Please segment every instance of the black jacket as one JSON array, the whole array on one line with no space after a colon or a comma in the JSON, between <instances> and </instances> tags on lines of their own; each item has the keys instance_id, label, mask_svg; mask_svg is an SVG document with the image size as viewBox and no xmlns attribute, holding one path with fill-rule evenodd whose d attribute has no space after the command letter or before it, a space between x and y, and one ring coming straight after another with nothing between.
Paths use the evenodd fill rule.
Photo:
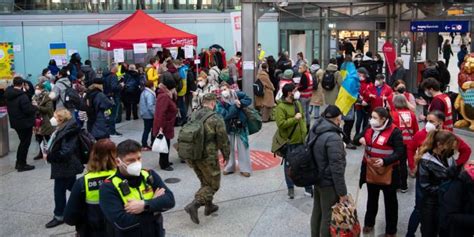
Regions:
<instances>
[{"instance_id":1,"label":"black jacket","mask_svg":"<svg viewBox=\"0 0 474 237\"><path fill-rule=\"evenodd\" d=\"M342 130L332 122L324 118L320 118L316 123L311 130L309 137L310 141L316 137L318 137L312 147L312 152L315 158L318 168L320 178L316 185L323 187L329 187L334 186L338 196L343 196L347 194L347 189L344 176L346 166L346 162L345 158L346 154L342 137Z\"/></svg>"},{"instance_id":2,"label":"black jacket","mask_svg":"<svg viewBox=\"0 0 474 237\"><path fill-rule=\"evenodd\" d=\"M86 87L88 87L93 83L94 79L96 79L97 76L96 73L92 67L88 65L81 65L81 69L85 76L85 80L84 82Z\"/></svg>"},{"instance_id":3,"label":"black jacket","mask_svg":"<svg viewBox=\"0 0 474 237\"><path fill-rule=\"evenodd\" d=\"M106 180L100 188L100 207L104 214L108 222L109 227L107 229L112 231L107 236L114 237L123 237L127 236L134 237L146 236L147 237L165 237L165 231L163 228L163 219L161 212L167 211L175 206L175 201L174 196L170 189L166 186L158 174L152 170L149 170L150 174L153 178L152 188L154 192L159 188L165 188L165 193L163 196L146 201L146 204L150 206L149 210L137 215L125 213L123 202L118 191L114 186L110 180ZM137 177L127 177L123 175L118 171L115 175L123 179L126 179L131 187L138 187L143 179L141 176Z\"/></svg>"},{"instance_id":4,"label":"black jacket","mask_svg":"<svg viewBox=\"0 0 474 237\"><path fill-rule=\"evenodd\" d=\"M402 160L406 157L406 148L403 142L403 137L401 131L397 128L395 128L392 133L388 140L387 145L392 147L394 151L391 155L389 155L383 159L384 163L383 166L387 166ZM400 169L398 164L393 167L392 177L392 181L391 186L398 188L400 185ZM366 181L366 163L362 162L360 178L359 184L361 188ZM357 135L355 139L359 140L359 136L363 136L369 128L368 126L358 137ZM391 126L392 122L390 121L387 126L387 127Z\"/></svg>"},{"instance_id":5,"label":"black jacket","mask_svg":"<svg viewBox=\"0 0 474 237\"><path fill-rule=\"evenodd\" d=\"M6 89L5 93L5 97L7 102L7 107L9 118L10 124L13 129L26 129L31 128L34 126L36 107L33 106L31 101L26 93L11 86Z\"/></svg>"},{"instance_id":6,"label":"black jacket","mask_svg":"<svg viewBox=\"0 0 474 237\"><path fill-rule=\"evenodd\" d=\"M427 152L428 153L423 154L422 158L419 162L418 167L418 177L424 198L429 196L433 197L437 197L439 188L442 183L449 180L450 178L454 178L456 174L457 168L454 162L444 162L437 158L431 153Z\"/></svg>"},{"instance_id":7,"label":"black jacket","mask_svg":"<svg viewBox=\"0 0 474 237\"><path fill-rule=\"evenodd\" d=\"M474 233L474 182L470 176L466 173L462 172L459 177L452 181L447 191L441 198L440 207L440 219L443 220L440 227L445 230L445 233L449 233L449 237L472 237Z\"/></svg>"},{"instance_id":8,"label":"black jacket","mask_svg":"<svg viewBox=\"0 0 474 237\"><path fill-rule=\"evenodd\" d=\"M71 119L72 120L67 121L63 128L59 129L54 137L52 141L51 146L48 151L47 160L51 165L51 179L62 178L67 178L74 177L78 174L82 173L84 168L79 159L79 144L78 135L81 129L77 124L75 120Z\"/></svg>"},{"instance_id":9,"label":"black jacket","mask_svg":"<svg viewBox=\"0 0 474 237\"><path fill-rule=\"evenodd\" d=\"M79 234L80 237L102 237L107 236L106 225L107 224L104 216L98 204L89 204L85 202L86 195L85 192L85 188L84 177L80 177L75 183L72 190L68 200L67 205L64 211L64 220L68 225L76 226L76 230Z\"/></svg>"},{"instance_id":10,"label":"black jacket","mask_svg":"<svg viewBox=\"0 0 474 237\"><path fill-rule=\"evenodd\" d=\"M96 139L109 138L110 132L108 120L108 116L106 116L105 111L112 108L113 105L109 98L98 88L96 86L92 85L89 89L86 94L86 100L93 103L90 105L92 108L88 110L88 114L87 129L92 135Z\"/></svg>"}]
</instances>

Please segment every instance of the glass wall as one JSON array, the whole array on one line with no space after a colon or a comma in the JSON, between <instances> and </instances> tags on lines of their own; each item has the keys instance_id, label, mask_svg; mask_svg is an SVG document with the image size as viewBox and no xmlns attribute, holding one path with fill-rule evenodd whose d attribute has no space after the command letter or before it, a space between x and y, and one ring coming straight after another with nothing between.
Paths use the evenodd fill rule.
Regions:
<instances>
[{"instance_id":1,"label":"glass wall","mask_svg":"<svg viewBox=\"0 0 474 237\"><path fill-rule=\"evenodd\" d=\"M241 10L240 0L0 0L0 14L28 14L32 13L37 14L72 13L108 13L131 12L137 9L141 9L151 12L176 12L195 11L220 12L228 10Z\"/></svg>"}]
</instances>

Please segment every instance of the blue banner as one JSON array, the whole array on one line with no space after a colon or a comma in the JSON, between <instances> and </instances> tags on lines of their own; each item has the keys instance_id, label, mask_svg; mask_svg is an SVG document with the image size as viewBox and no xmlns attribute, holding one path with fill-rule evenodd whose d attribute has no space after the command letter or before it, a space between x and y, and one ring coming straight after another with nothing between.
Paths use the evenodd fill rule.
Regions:
<instances>
[{"instance_id":1,"label":"blue banner","mask_svg":"<svg viewBox=\"0 0 474 237\"><path fill-rule=\"evenodd\" d=\"M468 32L469 30L469 21L412 21L411 23L410 30L413 32Z\"/></svg>"}]
</instances>

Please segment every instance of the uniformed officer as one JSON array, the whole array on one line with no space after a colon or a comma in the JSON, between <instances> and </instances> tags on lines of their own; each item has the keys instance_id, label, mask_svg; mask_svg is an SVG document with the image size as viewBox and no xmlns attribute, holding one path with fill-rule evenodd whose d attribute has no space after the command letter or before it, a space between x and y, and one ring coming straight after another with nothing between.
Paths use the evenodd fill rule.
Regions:
<instances>
[{"instance_id":1,"label":"uniformed officer","mask_svg":"<svg viewBox=\"0 0 474 237\"><path fill-rule=\"evenodd\" d=\"M163 228L163 219L161 212L167 211L175 206L175 200L173 194L164 183L158 174L151 170L146 170L142 169L141 154L141 147L138 142L131 140L126 140L117 145L117 156L116 163L118 167L117 172L106 180L100 188L100 196L99 201L101 209L108 222L109 227L107 229L109 236L157 236L162 237L166 234Z\"/></svg>"},{"instance_id":2,"label":"uniformed officer","mask_svg":"<svg viewBox=\"0 0 474 237\"><path fill-rule=\"evenodd\" d=\"M228 161L230 153L230 147L224 121L220 115L215 113L204 121L204 142L205 146L203 150L202 159L198 160L187 160L188 165L192 168L200 180L201 186L197 192L193 201L185 207L185 211L190 215L191 219L194 223L199 224L198 211L199 207L205 205L205 215L208 216L218 210L218 206L212 203L213 197L220 187L220 168L217 156L218 154L218 150L220 150L226 162ZM193 114L192 118L200 118L214 111L217 99L216 95L210 93L203 96L202 101L202 108L197 111Z\"/></svg>"},{"instance_id":3,"label":"uniformed officer","mask_svg":"<svg viewBox=\"0 0 474 237\"><path fill-rule=\"evenodd\" d=\"M76 226L77 236L98 237L106 236L106 222L99 205L99 188L105 179L116 173L116 166L115 162L116 154L116 145L109 139L101 139L93 147L89 161L87 165L87 174L76 181L71 192L64 214L64 220L67 224Z\"/></svg>"}]
</instances>

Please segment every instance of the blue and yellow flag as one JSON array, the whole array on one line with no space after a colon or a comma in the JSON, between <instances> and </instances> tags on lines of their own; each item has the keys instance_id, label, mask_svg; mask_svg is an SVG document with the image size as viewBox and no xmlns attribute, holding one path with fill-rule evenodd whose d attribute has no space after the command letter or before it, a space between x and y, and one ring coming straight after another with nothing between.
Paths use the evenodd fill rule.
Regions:
<instances>
[{"instance_id":1,"label":"blue and yellow flag","mask_svg":"<svg viewBox=\"0 0 474 237\"><path fill-rule=\"evenodd\" d=\"M354 103L356 102L359 95L360 82L358 76L355 66L353 62L344 62L341 66L341 70L340 70L343 81L335 104L341 111L343 115L347 115L351 109Z\"/></svg>"}]
</instances>

